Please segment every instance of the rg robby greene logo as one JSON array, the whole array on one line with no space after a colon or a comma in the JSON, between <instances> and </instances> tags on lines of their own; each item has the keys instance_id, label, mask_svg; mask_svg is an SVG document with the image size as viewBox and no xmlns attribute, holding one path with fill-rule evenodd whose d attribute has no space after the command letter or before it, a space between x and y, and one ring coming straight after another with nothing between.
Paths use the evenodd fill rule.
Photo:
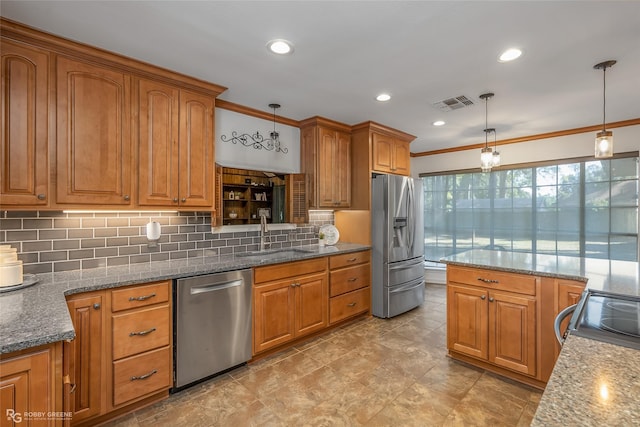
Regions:
<instances>
[{"instance_id":1,"label":"rg robby greene logo","mask_svg":"<svg viewBox=\"0 0 640 427\"><path fill-rule=\"evenodd\" d=\"M6 416L7 420L12 422L16 424L20 423L24 420L28 420L32 421L37 420L60 420L69 419L73 416L72 412L50 412L38 411L28 412L20 413L22 412L17 412L13 409L6 409Z\"/></svg>"},{"instance_id":2,"label":"rg robby greene logo","mask_svg":"<svg viewBox=\"0 0 640 427\"><path fill-rule=\"evenodd\" d=\"M14 409L6 409L6 414L7 420L12 421L15 423L19 423L22 422L22 418L21 413L17 412L16 413Z\"/></svg>"}]
</instances>

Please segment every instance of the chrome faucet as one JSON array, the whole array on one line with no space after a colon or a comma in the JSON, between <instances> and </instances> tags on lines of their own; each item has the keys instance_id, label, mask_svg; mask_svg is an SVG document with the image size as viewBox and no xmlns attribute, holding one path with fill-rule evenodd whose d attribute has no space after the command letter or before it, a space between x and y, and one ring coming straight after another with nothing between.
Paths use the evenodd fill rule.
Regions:
<instances>
[{"instance_id":1,"label":"chrome faucet","mask_svg":"<svg viewBox=\"0 0 640 427\"><path fill-rule=\"evenodd\" d=\"M265 233L268 232L267 219L265 215L260 215L260 251L264 251L266 246L265 241L266 238Z\"/></svg>"}]
</instances>

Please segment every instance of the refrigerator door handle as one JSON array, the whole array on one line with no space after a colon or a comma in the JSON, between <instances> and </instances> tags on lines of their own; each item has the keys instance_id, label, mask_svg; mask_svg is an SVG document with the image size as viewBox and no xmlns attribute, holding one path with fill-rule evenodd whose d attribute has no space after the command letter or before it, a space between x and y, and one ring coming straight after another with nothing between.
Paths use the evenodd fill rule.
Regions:
<instances>
[{"instance_id":1,"label":"refrigerator door handle","mask_svg":"<svg viewBox=\"0 0 640 427\"><path fill-rule=\"evenodd\" d=\"M407 214L408 218L407 237L407 244L410 254L413 253L415 224L414 200L414 190L413 181L411 178L407 178L407 194L408 210Z\"/></svg>"},{"instance_id":2,"label":"refrigerator door handle","mask_svg":"<svg viewBox=\"0 0 640 427\"><path fill-rule=\"evenodd\" d=\"M398 270L409 269L414 267L417 265L422 265L423 261L422 259L419 259L415 261L410 263L404 262L389 266L388 269L390 271L394 270Z\"/></svg>"},{"instance_id":3,"label":"refrigerator door handle","mask_svg":"<svg viewBox=\"0 0 640 427\"><path fill-rule=\"evenodd\" d=\"M389 291L391 294L405 291L416 288L423 285L424 283L424 279L420 278L421 279L416 279L416 280L400 286L395 287L391 290Z\"/></svg>"}]
</instances>

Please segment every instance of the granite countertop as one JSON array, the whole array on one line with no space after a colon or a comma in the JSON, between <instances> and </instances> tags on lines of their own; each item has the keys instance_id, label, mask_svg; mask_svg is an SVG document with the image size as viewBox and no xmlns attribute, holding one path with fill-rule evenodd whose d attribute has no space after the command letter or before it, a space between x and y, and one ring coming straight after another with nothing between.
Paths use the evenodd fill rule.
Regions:
<instances>
[{"instance_id":1,"label":"granite countertop","mask_svg":"<svg viewBox=\"0 0 640 427\"><path fill-rule=\"evenodd\" d=\"M210 256L109 267L37 275L38 283L23 289L0 293L0 354L8 353L41 345L74 338L75 334L64 296L78 293L160 280L183 278L187 277L320 257L369 249L369 246L349 243L339 243L333 246L303 246L285 249L299 249L305 252L287 252L256 256L240 256L234 255Z\"/></svg>"},{"instance_id":2,"label":"granite countertop","mask_svg":"<svg viewBox=\"0 0 640 427\"><path fill-rule=\"evenodd\" d=\"M589 258L545 255L519 252L480 250L472 250L442 258L440 261L446 264L492 269L502 271L566 279L587 282L587 288L594 290L599 290L628 295L640 295L640 263L636 262Z\"/></svg>"},{"instance_id":3,"label":"granite countertop","mask_svg":"<svg viewBox=\"0 0 640 427\"><path fill-rule=\"evenodd\" d=\"M593 340L586 338L569 335L563 347L542 397L531 426L575 425L586 426L623 426L640 425L640 351L616 345Z\"/></svg>"}]
</instances>

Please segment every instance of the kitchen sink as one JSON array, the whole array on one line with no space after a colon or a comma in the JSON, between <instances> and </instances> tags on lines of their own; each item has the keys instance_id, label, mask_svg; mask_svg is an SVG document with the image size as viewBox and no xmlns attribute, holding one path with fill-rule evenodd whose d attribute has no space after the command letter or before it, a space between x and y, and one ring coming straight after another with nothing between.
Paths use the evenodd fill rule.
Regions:
<instances>
[{"instance_id":1,"label":"kitchen sink","mask_svg":"<svg viewBox=\"0 0 640 427\"><path fill-rule=\"evenodd\" d=\"M262 257L289 256L302 254L309 253L313 253L314 251L310 249L290 248L281 248L275 249L253 251L249 251L241 253L238 253L234 256L239 257Z\"/></svg>"}]
</instances>

